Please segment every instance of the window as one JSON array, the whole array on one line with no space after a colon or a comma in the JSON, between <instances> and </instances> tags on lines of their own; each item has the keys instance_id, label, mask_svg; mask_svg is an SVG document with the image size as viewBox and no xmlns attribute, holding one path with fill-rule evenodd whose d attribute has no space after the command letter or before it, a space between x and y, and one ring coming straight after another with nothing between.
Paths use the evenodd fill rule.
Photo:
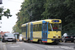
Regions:
<instances>
[{"instance_id":1,"label":"window","mask_svg":"<svg viewBox=\"0 0 75 50\"><path fill-rule=\"evenodd\" d=\"M22 32L26 32L26 26L24 27L22 27Z\"/></svg>"},{"instance_id":2,"label":"window","mask_svg":"<svg viewBox=\"0 0 75 50\"><path fill-rule=\"evenodd\" d=\"M39 26L38 30L41 31L42 31L42 24L39 24Z\"/></svg>"},{"instance_id":3,"label":"window","mask_svg":"<svg viewBox=\"0 0 75 50\"><path fill-rule=\"evenodd\" d=\"M62 29L61 24L51 24L52 26L53 31L61 31L61 27Z\"/></svg>"},{"instance_id":4,"label":"window","mask_svg":"<svg viewBox=\"0 0 75 50\"><path fill-rule=\"evenodd\" d=\"M62 27L61 24L57 23L59 24L50 24L49 22L48 27L48 31L61 31Z\"/></svg>"},{"instance_id":5,"label":"window","mask_svg":"<svg viewBox=\"0 0 75 50\"><path fill-rule=\"evenodd\" d=\"M43 25L43 31L47 31L47 23L46 23L44 24Z\"/></svg>"},{"instance_id":6,"label":"window","mask_svg":"<svg viewBox=\"0 0 75 50\"><path fill-rule=\"evenodd\" d=\"M51 31L51 27L49 23L48 26L48 31Z\"/></svg>"},{"instance_id":7,"label":"window","mask_svg":"<svg viewBox=\"0 0 75 50\"><path fill-rule=\"evenodd\" d=\"M37 25L33 25L33 31L42 31L42 24L35 24Z\"/></svg>"}]
</instances>

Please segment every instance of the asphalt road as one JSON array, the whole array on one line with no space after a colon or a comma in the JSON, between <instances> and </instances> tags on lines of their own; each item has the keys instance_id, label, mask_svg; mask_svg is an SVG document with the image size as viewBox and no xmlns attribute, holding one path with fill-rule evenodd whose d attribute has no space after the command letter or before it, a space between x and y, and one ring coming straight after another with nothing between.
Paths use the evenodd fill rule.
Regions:
<instances>
[{"instance_id":1,"label":"asphalt road","mask_svg":"<svg viewBox=\"0 0 75 50\"><path fill-rule=\"evenodd\" d=\"M6 42L1 44L3 44L3 50L75 50L75 44L73 43L60 43L59 45L47 44L43 44L33 43L21 42L15 42L17 43L11 42Z\"/></svg>"},{"instance_id":2,"label":"asphalt road","mask_svg":"<svg viewBox=\"0 0 75 50\"><path fill-rule=\"evenodd\" d=\"M3 50L3 45L1 41L0 42L0 50Z\"/></svg>"}]
</instances>

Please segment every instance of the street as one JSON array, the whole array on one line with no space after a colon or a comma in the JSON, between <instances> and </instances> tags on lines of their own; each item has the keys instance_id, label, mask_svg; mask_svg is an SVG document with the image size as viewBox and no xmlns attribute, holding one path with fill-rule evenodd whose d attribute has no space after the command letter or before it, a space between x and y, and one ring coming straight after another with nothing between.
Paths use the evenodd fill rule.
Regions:
<instances>
[{"instance_id":1,"label":"street","mask_svg":"<svg viewBox=\"0 0 75 50\"><path fill-rule=\"evenodd\" d=\"M75 50L75 44L73 43L63 43L63 42L57 45L49 44L43 44L33 43L21 42L15 42L17 43L11 42L5 42L5 43L0 42L1 43L2 43L3 49L4 50ZM1 46L0 45L0 47L1 47Z\"/></svg>"}]
</instances>

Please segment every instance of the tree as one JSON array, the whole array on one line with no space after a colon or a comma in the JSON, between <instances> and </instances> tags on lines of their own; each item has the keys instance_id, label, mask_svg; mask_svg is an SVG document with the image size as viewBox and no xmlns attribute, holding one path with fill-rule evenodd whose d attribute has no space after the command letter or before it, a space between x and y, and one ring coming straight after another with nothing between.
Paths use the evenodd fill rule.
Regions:
<instances>
[{"instance_id":1,"label":"tree","mask_svg":"<svg viewBox=\"0 0 75 50\"><path fill-rule=\"evenodd\" d=\"M21 25L28 22L38 20L45 19L49 19L47 18L52 19L61 19L62 21L62 25L63 31L66 31L75 30L75 17L74 19L75 15L75 0L26 0L22 3L20 12L17 13L18 18L17 25L19 28L20 29L21 29ZM31 20L30 21L30 19L31 19Z\"/></svg>"},{"instance_id":2,"label":"tree","mask_svg":"<svg viewBox=\"0 0 75 50\"><path fill-rule=\"evenodd\" d=\"M18 24L14 25L13 30L13 32L17 32L21 33L21 29L18 29L20 28L16 25Z\"/></svg>"},{"instance_id":3,"label":"tree","mask_svg":"<svg viewBox=\"0 0 75 50\"><path fill-rule=\"evenodd\" d=\"M1 19L1 18L3 15L7 17L8 18L12 16L10 13L10 10L8 8L6 11L2 11L5 9L1 8L0 9L0 21Z\"/></svg>"}]
</instances>

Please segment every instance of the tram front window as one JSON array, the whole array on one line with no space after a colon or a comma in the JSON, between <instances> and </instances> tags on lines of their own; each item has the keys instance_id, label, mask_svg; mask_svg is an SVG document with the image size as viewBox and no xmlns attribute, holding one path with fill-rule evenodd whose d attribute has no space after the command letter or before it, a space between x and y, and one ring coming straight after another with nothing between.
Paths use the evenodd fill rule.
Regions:
<instances>
[{"instance_id":1,"label":"tram front window","mask_svg":"<svg viewBox=\"0 0 75 50\"><path fill-rule=\"evenodd\" d=\"M52 25L48 24L48 30L51 31L61 31L61 27L62 29L61 24L50 24Z\"/></svg>"}]
</instances>

